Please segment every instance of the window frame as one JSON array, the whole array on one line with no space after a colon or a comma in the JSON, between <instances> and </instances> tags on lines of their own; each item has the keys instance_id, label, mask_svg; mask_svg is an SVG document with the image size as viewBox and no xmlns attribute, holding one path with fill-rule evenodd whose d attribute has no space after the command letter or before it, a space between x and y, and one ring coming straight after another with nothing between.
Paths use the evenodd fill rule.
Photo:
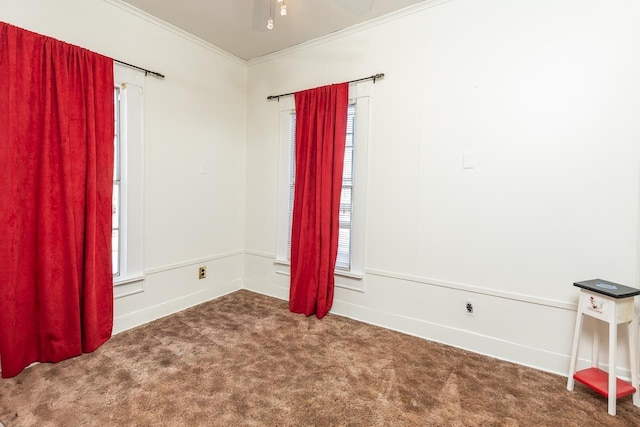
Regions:
<instances>
[{"instance_id":1,"label":"window frame","mask_svg":"<svg viewBox=\"0 0 640 427\"><path fill-rule=\"evenodd\" d=\"M334 269L335 286L361 292L365 291L364 280L366 214L368 149L370 136L371 95L373 84L372 80L350 84L349 89L349 104L355 104L354 153L354 167L352 201L352 217L350 263L350 270ZM290 145L291 137L291 115L295 110L295 103L293 95L279 99L280 145L279 160L277 232L275 269L278 274L290 275L290 263L288 259L290 226L289 221L289 178L292 158Z\"/></svg>"},{"instance_id":2,"label":"window frame","mask_svg":"<svg viewBox=\"0 0 640 427\"><path fill-rule=\"evenodd\" d=\"M113 277L114 291L114 297L118 298L135 294L144 291L144 139L143 131L144 127L144 73L118 64L114 64L114 85L119 88L119 123L120 205L120 274Z\"/></svg>"},{"instance_id":3,"label":"window frame","mask_svg":"<svg viewBox=\"0 0 640 427\"><path fill-rule=\"evenodd\" d=\"M122 218L121 175L121 138L120 123L121 119L120 100L120 87L114 84L114 111L115 115L114 146L114 170L113 183L112 206L112 270L114 281L118 280L120 276L123 252L122 251L122 238L121 226ZM114 244L113 233L117 231L117 238L115 242L117 246L117 257L113 260ZM117 203L117 209L114 207ZM113 272L115 266L115 274Z\"/></svg>"}]
</instances>

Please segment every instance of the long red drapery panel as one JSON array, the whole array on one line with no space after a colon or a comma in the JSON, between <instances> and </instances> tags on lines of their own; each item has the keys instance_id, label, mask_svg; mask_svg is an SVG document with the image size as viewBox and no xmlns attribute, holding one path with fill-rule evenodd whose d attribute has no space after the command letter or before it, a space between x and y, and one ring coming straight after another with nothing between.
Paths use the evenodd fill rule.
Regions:
<instances>
[{"instance_id":1,"label":"long red drapery panel","mask_svg":"<svg viewBox=\"0 0 640 427\"><path fill-rule=\"evenodd\" d=\"M318 318L324 317L332 306L334 290L334 271L338 248L339 214L346 134L348 101L348 82L295 93L296 119L296 131L295 180L291 243L291 277L289 306L291 311L309 316L315 313Z\"/></svg>"},{"instance_id":2,"label":"long red drapery panel","mask_svg":"<svg viewBox=\"0 0 640 427\"><path fill-rule=\"evenodd\" d=\"M111 337L113 321L113 297L111 261L111 223L114 141L113 60L78 47L0 22L0 207L0 263L0 357L3 378L15 376L32 362L55 362L94 350Z\"/></svg>"}]
</instances>

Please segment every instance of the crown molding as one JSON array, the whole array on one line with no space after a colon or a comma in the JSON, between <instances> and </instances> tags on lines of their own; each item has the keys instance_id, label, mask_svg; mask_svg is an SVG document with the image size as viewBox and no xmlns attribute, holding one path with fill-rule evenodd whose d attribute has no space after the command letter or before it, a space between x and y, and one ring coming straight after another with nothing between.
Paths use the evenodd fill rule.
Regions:
<instances>
[{"instance_id":1,"label":"crown molding","mask_svg":"<svg viewBox=\"0 0 640 427\"><path fill-rule=\"evenodd\" d=\"M177 27L151 15L131 5L120 0L102 0L131 14L144 20L168 31L212 52L241 65L247 65L246 61L239 58L206 41L195 36Z\"/></svg>"},{"instance_id":2,"label":"crown molding","mask_svg":"<svg viewBox=\"0 0 640 427\"><path fill-rule=\"evenodd\" d=\"M408 16L409 16L454 0L426 0L422 2L388 14L332 33L318 38L253 59L246 61L246 65L250 66L276 59L280 57L326 43L327 42L338 39Z\"/></svg>"},{"instance_id":3,"label":"crown molding","mask_svg":"<svg viewBox=\"0 0 640 427\"><path fill-rule=\"evenodd\" d=\"M270 61L289 54L300 51L338 39L411 15L415 14L454 0L427 0L417 4L366 22L352 26L318 38L253 59L246 61L233 55L226 51L173 25L151 15L121 0L102 0L111 5L119 8L133 15L168 31L238 64L250 66L263 62Z\"/></svg>"}]
</instances>

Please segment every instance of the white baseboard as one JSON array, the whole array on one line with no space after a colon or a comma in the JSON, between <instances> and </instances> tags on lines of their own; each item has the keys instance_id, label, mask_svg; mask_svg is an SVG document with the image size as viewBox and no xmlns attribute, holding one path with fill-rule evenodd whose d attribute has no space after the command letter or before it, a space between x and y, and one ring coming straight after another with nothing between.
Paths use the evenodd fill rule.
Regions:
<instances>
[{"instance_id":1,"label":"white baseboard","mask_svg":"<svg viewBox=\"0 0 640 427\"><path fill-rule=\"evenodd\" d=\"M384 312L342 301L335 299L333 305L331 313L428 340L441 343L507 361L560 375L567 376L569 364L569 357L563 354L550 352L506 341L483 335L393 313ZM284 300L288 300L288 288L266 284L257 280L245 278L243 287L248 290Z\"/></svg>"},{"instance_id":2,"label":"white baseboard","mask_svg":"<svg viewBox=\"0 0 640 427\"><path fill-rule=\"evenodd\" d=\"M242 280L238 278L223 285L186 295L149 307L114 318L113 335L117 334L124 331L183 310L190 307L218 298L222 296L236 291L242 289Z\"/></svg>"},{"instance_id":3,"label":"white baseboard","mask_svg":"<svg viewBox=\"0 0 640 427\"><path fill-rule=\"evenodd\" d=\"M387 313L340 301L334 300L331 313L421 338L502 360L566 377L568 376L570 356L564 354L551 352L499 339L422 320L391 313ZM616 376L625 381L631 381L631 374L630 369L617 367ZM585 369L591 366L591 360L579 358L577 370ZM598 366L605 371L609 371L609 365L601 362Z\"/></svg>"},{"instance_id":4,"label":"white baseboard","mask_svg":"<svg viewBox=\"0 0 640 427\"><path fill-rule=\"evenodd\" d=\"M343 316L374 325L443 344L526 366L566 376L570 359L567 356L529 347L464 330L452 328L447 326L405 316L393 313L387 313L340 301L335 299L330 313Z\"/></svg>"}]
</instances>

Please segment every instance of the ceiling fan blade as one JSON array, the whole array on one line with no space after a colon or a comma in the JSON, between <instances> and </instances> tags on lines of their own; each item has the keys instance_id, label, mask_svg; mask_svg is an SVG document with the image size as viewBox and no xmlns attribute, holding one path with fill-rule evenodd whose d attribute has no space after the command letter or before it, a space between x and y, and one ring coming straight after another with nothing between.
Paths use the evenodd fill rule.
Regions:
<instances>
[{"instance_id":1,"label":"ceiling fan blade","mask_svg":"<svg viewBox=\"0 0 640 427\"><path fill-rule=\"evenodd\" d=\"M253 6L252 29L256 31L267 31L267 21L270 15L271 0L253 0Z\"/></svg>"},{"instance_id":2,"label":"ceiling fan blade","mask_svg":"<svg viewBox=\"0 0 640 427\"><path fill-rule=\"evenodd\" d=\"M335 0L338 4L342 6L348 10L353 14L357 16L364 14L370 11L375 1L376 0Z\"/></svg>"}]
</instances>

